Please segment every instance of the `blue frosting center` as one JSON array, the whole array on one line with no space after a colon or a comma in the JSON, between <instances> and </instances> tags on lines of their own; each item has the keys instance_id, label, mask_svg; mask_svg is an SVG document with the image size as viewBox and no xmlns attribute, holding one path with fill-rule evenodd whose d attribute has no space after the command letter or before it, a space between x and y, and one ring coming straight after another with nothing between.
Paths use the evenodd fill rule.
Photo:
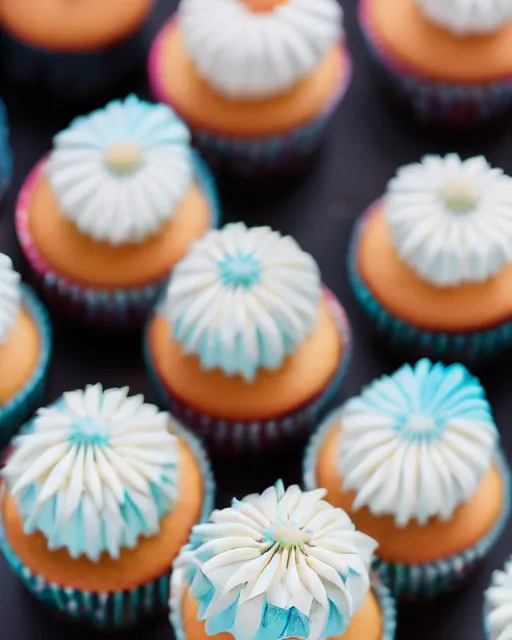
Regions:
<instances>
[{"instance_id":1,"label":"blue frosting center","mask_svg":"<svg viewBox=\"0 0 512 640\"><path fill-rule=\"evenodd\" d=\"M109 435L104 425L91 418L87 417L86 418L76 419L70 426L70 443L79 447L90 445L107 446L109 442Z\"/></svg>"},{"instance_id":2,"label":"blue frosting center","mask_svg":"<svg viewBox=\"0 0 512 640\"><path fill-rule=\"evenodd\" d=\"M226 287L249 289L260 281L262 267L261 262L250 253L237 253L228 256L219 262L219 269L221 281Z\"/></svg>"}]
</instances>

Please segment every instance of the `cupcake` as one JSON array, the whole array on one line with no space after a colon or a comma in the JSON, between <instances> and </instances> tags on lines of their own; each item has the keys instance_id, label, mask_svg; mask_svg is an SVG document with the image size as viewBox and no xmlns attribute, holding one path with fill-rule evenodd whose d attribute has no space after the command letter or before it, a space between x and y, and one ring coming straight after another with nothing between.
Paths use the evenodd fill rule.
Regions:
<instances>
[{"instance_id":1,"label":"cupcake","mask_svg":"<svg viewBox=\"0 0 512 640\"><path fill-rule=\"evenodd\" d=\"M462 161L455 153L444 157L426 156L418 163L401 168L388 185L386 195L369 207L357 227L349 256L349 274L356 297L381 334L391 346L403 348L418 354L451 361L477 361L494 355L512 342L512 179L500 170L491 168L483 156Z\"/></svg>"},{"instance_id":2,"label":"cupcake","mask_svg":"<svg viewBox=\"0 0 512 640\"><path fill-rule=\"evenodd\" d=\"M4 103L0 99L0 200L6 190L10 181L12 174L12 154L9 139L9 127Z\"/></svg>"},{"instance_id":3,"label":"cupcake","mask_svg":"<svg viewBox=\"0 0 512 640\"><path fill-rule=\"evenodd\" d=\"M50 323L46 310L28 287L20 283L20 276L14 271L11 259L0 252L0 369L5 373L0 379L0 448L5 445L13 433L42 401L50 358L52 335Z\"/></svg>"},{"instance_id":4,"label":"cupcake","mask_svg":"<svg viewBox=\"0 0 512 640\"><path fill-rule=\"evenodd\" d=\"M382 581L401 599L426 599L461 585L475 566L488 552L502 532L510 512L510 481L508 467L499 448L499 438L484 391L478 381L460 364L446 366L423 359L413 366L405 365L394 374L378 379L328 417L312 439L305 457L305 487L310 490L324 486L330 503L347 511L358 529L376 539L379 545L375 567Z\"/></svg>"},{"instance_id":5,"label":"cupcake","mask_svg":"<svg viewBox=\"0 0 512 640\"><path fill-rule=\"evenodd\" d=\"M344 43L341 8L335 0L192 0L181 0L179 11L163 28L152 45L149 61L149 75L152 88L159 101L170 104L189 125L198 144L212 161L249 177L292 171L301 166L318 148L328 121L347 89L351 74L350 59Z\"/></svg>"},{"instance_id":6,"label":"cupcake","mask_svg":"<svg viewBox=\"0 0 512 640\"><path fill-rule=\"evenodd\" d=\"M441 123L448 126L469 126L500 116L512 107L512 4L498 0L395 0L391 12L387 0L361 0L359 7L360 22L372 55L390 83L396 95L423 121Z\"/></svg>"},{"instance_id":7,"label":"cupcake","mask_svg":"<svg viewBox=\"0 0 512 640\"><path fill-rule=\"evenodd\" d=\"M2 472L4 483L0 506L0 548L7 562L33 596L59 616L103 628L123 628L140 622L144 617L164 611L168 601L170 568L182 545L186 543L193 525L209 515L213 502L213 482L208 462L198 442L184 431L170 415L145 402L142 395L128 397L128 388L103 390L98 384L65 394L54 405L40 410L34 419L13 442L12 452Z\"/></svg>"},{"instance_id":8,"label":"cupcake","mask_svg":"<svg viewBox=\"0 0 512 640\"><path fill-rule=\"evenodd\" d=\"M344 311L334 295L322 286L319 269L313 258L302 250L294 240L266 227L248 229L243 223L228 224L219 231L211 231L193 245L185 258L175 268L165 297L146 328L145 347L147 365L164 405L169 407L190 428L205 438L212 447L223 453L279 447L311 430L337 391L346 368L350 352L349 326Z\"/></svg>"},{"instance_id":9,"label":"cupcake","mask_svg":"<svg viewBox=\"0 0 512 640\"><path fill-rule=\"evenodd\" d=\"M0 0L0 48L3 74L16 84L51 93L60 100L82 100L100 96L113 90L122 81L127 80L134 69L143 66L149 43L148 35L145 31L145 23L154 0L78 0L71 2L62 0Z\"/></svg>"},{"instance_id":10,"label":"cupcake","mask_svg":"<svg viewBox=\"0 0 512 640\"><path fill-rule=\"evenodd\" d=\"M28 176L20 192L16 209L16 227L20 243L42 294L54 310L90 326L132 329L140 328L165 286L172 268L186 253L190 244L218 222L219 210L215 188L209 171L189 147L189 131L168 107L146 103L132 95L125 100L112 102L102 109L73 121L69 128L55 136L52 152L38 163Z\"/></svg>"},{"instance_id":11,"label":"cupcake","mask_svg":"<svg viewBox=\"0 0 512 640\"><path fill-rule=\"evenodd\" d=\"M393 640L395 633L395 604L387 589L368 574L376 544L371 538L357 531L346 513L324 501L325 490L302 492L298 486L284 487L281 481L261 494L250 495L241 500L234 499L230 508L214 511L208 523L194 527L190 542L181 552L175 564L171 584L171 622L177 640L202 640L231 637L235 640L279 640L296 636L316 640L336 639L355 640Z\"/></svg>"},{"instance_id":12,"label":"cupcake","mask_svg":"<svg viewBox=\"0 0 512 640\"><path fill-rule=\"evenodd\" d=\"M508 559L503 571L494 571L491 583L485 594L485 601L484 624L486 636L486 640L512 640L512 560Z\"/></svg>"}]
</instances>

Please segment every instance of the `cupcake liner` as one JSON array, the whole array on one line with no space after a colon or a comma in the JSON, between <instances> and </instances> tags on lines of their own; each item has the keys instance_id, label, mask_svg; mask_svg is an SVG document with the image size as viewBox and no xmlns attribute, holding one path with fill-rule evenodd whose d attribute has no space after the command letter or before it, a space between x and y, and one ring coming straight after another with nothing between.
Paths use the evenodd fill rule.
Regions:
<instances>
[{"instance_id":1,"label":"cupcake liner","mask_svg":"<svg viewBox=\"0 0 512 640\"><path fill-rule=\"evenodd\" d=\"M478 331L456 332L448 332L428 330L412 325L393 315L380 303L366 285L359 273L357 259L359 244L366 225L378 206L374 204L361 216L351 240L348 256L348 270L349 278L354 294L368 317L372 320L378 334L393 349L405 350L410 354L429 357L435 360L469 363L473 364L488 360L512 345L512 320Z\"/></svg>"},{"instance_id":2,"label":"cupcake liner","mask_svg":"<svg viewBox=\"0 0 512 640\"><path fill-rule=\"evenodd\" d=\"M171 578L170 598L169 605L170 612L169 617L170 623L174 633L175 640L193 640L186 636L183 623L182 614L182 599L189 585L187 579L184 569L177 569L173 574ZM372 575L371 588L378 602L382 616L382 634L380 640L394 640L396 629L396 604L388 588L380 581L376 575Z\"/></svg>"},{"instance_id":3,"label":"cupcake liner","mask_svg":"<svg viewBox=\"0 0 512 640\"><path fill-rule=\"evenodd\" d=\"M88 592L48 582L44 577L33 572L15 553L7 538L0 508L0 550L12 570L34 597L59 617L91 625L96 628L114 630L134 626L147 618L167 611L171 570L149 582L133 589L116 592ZM214 504L215 485L210 463L199 440L178 425L173 424L173 432L187 444L197 461L203 478L204 496L200 522L206 522L211 514ZM5 488L2 484L2 495Z\"/></svg>"},{"instance_id":4,"label":"cupcake liner","mask_svg":"<svg viewBox=\"0 0 512 640\"><path fill-rule=\"evenodd\" d=\"M34 168L28 176L19 194L15 215L16 230L21 247L30 265L35 285L50 308L57 313L83 324L105 329L134 330L141 328L166 287L169 275L140 287L125 289L101 289L80 284L55 271L40 253L32 237L29 222L29 207L33 191L44 169L46 158L42 159ZM211 227L218 227L220 220L220 205L213 177L206 165L195 152L193 158L196 181L209 202L211 211Z\"/></svg>"},{"instance_id":5,"label":"cupcake liner","mask_svg":"<svg viewBox=\"0 0 512 640\"><path fill-rule=\"evenodd\" d=\"M12 154L9 141L9 128L6 109L4 103L0 99L0 200L8 186L12 176L12 164L13 166Z\"/></svg>"},{"instance_id":6,"label":"cupcake liner","mask_svg":"<svg viewBox=\"0 0 512 640\"><path fill-rule=\"evenodd\" d=\"M306 124L278 134L259 138L232 137L221 132L194 127L178 109L168 94L162 80L161 64L164 42L170 29L175 28L176 17L172 17L163 28L151 46L148 65L148 71L151 88L158 101L170 105L188 125L196 143L205 157L211 164L225 168L243 177L256 178L277 173L292 173L302 167L307 159L311 158L319 148L325 136L327 125L346 92L350 83L352 72L351 58L343 43L339 47L346 71L329 105L311 121Z\"/></svg>"},{"instance_id":7,"label":"cupcake liner","mask_svg":"<svg viewBox=\"0 0 512 640\"><path fill-rule=\"evenodd\" d=\"M498 450L493 458L503 481L503 506L498 520L487 534L473 546L437 561L414 564L392 563L375 557L373 568L379 577L397 599L408 600L425 600L434 598L445 592L461 587L472 572L495 544L504 531L511 512L510 471L503 453ZM320 450L327 436L340 416L342 409L340 408L330 414L312 437L306 449L303 467L304 486L307 491L318 488L316 469L316 462Z\"/></svg>"},{"instance_id":8,"label":"cupcake liner","mask_svg":"<svg viewBox=\"0 0 512 640\"><path fill-rule=\"evenodd\" d=\"M46 50L24 43L5 31L0 36L0 46L2 50L1 63L2 74L12 83L34 89L39 89L44 93L55 94L60 100L74 101L107 95L135 70L143 68L150 40L146 24L125 39L101 50L78 52L55 52Z\"/></svg>"},{"instance_id":9,"label":"cupcake liner","mask_svg":"<svg viewBox=\"0 0 512 640\"><path fill-rule=\"evenodd\" d=\"M367 46L373 59L398 98L410 107L418 119L426 123L438 123L458 127L466 127L497 118L512 108L512 75L496 82L464 84L438 81L422 76L404 64L390 53L372 26L368 10L369 0L360 0L359 11L360 22Z\"/></svg>"},{"instance_id":10,"label":"cupcake liner","mask_svg":"<svg viewBox=\"0 0 512 640\"><path fill-rule=\"evenodd\" d=\"M348 319L342 306L331 292L325 289L324 294L340 335L344 349L336 374L325 390L310 402L287 414L260 421L244 421L216 418L185 404L165 386L154 366L149 344L147 328L144 341L144 352L147 369L158 393L160 403L180 419L186 427L200 435L215 452L224 455L231 455L241 452L267 451L284 447L287 443L310 433L334 399L350 362L351 354L351 333Z\"/></svg>"},{"instance_id":11,"label":"cupcake liner","mask_svg":"<svg viewBox=\"0 0 512 640\"><path fill-rule=\"evenodd\" d=\"M49 317L46 310L28 286L22 284L22 298L23 306L37 326L40 342L40 349L39 358L34 370L22 389L4 405L0 407L0 446L4 446L16 430L35 409L42 404L45 388L46 378L50 360L52 344L52 331Z\"/></svg>"}]
</instances>

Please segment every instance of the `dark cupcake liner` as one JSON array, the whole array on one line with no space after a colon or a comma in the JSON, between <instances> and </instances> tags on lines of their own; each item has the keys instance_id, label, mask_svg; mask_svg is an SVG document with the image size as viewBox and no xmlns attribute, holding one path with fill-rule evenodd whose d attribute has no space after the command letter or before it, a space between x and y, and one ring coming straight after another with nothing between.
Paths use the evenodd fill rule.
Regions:
<instances>
[{"instance_id":1,"label":"dark cupcake liner","mask_svg":"<svg viewBox=\"0 0 512 640\"><path fill-rule=\"evenodd\" d=\"M58 617L85 624L101 629L114 630L135 626L145 619L165 612L168 606L171 569L153 580L130 590L115 592L88 592L49 582L42 575L34 573L15 553L7 538L0 508L0 550L11 569L18 577L32 595ZM187 444L197 461L203 478L204 499L200 522L206 522L210 516L214 505L215 484L209 460L199 440L184 429L173 423L173 432ZM4 484L0 490L3 495ZM186 491L186 486L181 489Z\"/></svg>"},{"instance_id":2,"label":"dark cupcake liner","mask_svg":"<svg viewBox=\"0 0 512 640\"><path fill-rule=\"evenodd\" d=\"M47 374L50 361L52 346L52 329L47 311L29 287L22 285L22 305L35 323L38 331L40 343L40 349L38 361L34 370L22 389L4 405L0 407L0 446L5 446L13 434L33 411L42 404L45 388Z\"/></svg>"},{"instance_id":3,"label":"dark cupcake liner","mask_svg":"<svg viewBox=\"0 0 512 640\"><path fill-rule=\"evenodd\" d=\"M499 449L495 454L494 461L502 477L504 497L502 509L499 518L487 534L474 545L457 553L435 561L413 564L396 563L388 562L376 557L373 567L380 579L397 599L408 601L433 599L444 593L461 587L498 540L504 531L511 513L510 471L503 453ZM316 465L318 454L333 426L339 419L342 409L340 408L331 413L320 426L307 446L303 464L304 489L311 490L318 488Z\"/></svg>"},{"instance_id":4,"label":"dark cupcake liner","mask_svg":"<svg viewBox=\"0 0 512 640\"><path fill-rule=\"evenodd\" d=\"M406 66L394 57L380 40L368 17L368 0L360 0L359 9L359 19L367 46L374 61L398 99L410 107L417 118L422 122L460 127L468 127L499 118L512 108L512 76L496 82L473 84L442 82L422 76Z\"/></svg>"},{"instance_id":5,"label":"dark cupcake liner","mask_svg":"<svg viewBox=\"0 0 512 640\"><path fill-rule=\"evenodd\" d=\"M350 56L344 45L340 44L340 53L347 69L330 104L312 120L304 125L279 134L258 138L237 138L214 131L195 127L192 123L187 122L197 146L210 163L220 168L224 168L242 177L251 179L295 172L304 166L320 147L333 114L344 96L350 83L352 72ZM176 18L172 17L164 26L151 47L148 66L148 72L152 90L158 101L168 104L186 121L185 115L181 114L170 98L162 82L161 64L163 43L169 30L175 27Z\"/></svg>"},{"instance_id":6,"label":"dark cupcake liner","mask_svg":"<svg viewBox=\"0 0 512 640\"><path fill-rule=\"evenodd\" d=\"M140 287L125 289L121 288L113 290L88 287L73 281L55 271L41 255L31 235L28 212L33 190L44 168L45 158L30 173L21 189L16 207L15 220L17 235L24 254L30 266L34 283L51 310L58 314L73 320L83 325L96 327L101 329L134 330L142 328L149 314L166 288L170 273L163 278ZM220 222L221 210L214 179L208 168L198 155L194 153L194 170L197 183L209 202L211 213L211 227L217 227Z\"/></svg>"},{"instance_id":7,"label":"dark cupcake liner","mask_svg":"<svg viewBox=\"0 0 512 640\"><path fill-rule=\"evenodd\" d=\"M12 153L9 138L9 127L6 109L4 103L0 99L0 199L1 199L9 184L12 176L13 163Z\"/></svg>"},{"instance_id":8,"label":"dark cupcake liner","mask_svg":"<svg viewBox=\"0 0 512 640\"><path fill-rule=\"evenodd\" d=\"M369 219L376 213L376 205L372 205L360 218L353 234L348 255L348 272L350 284L357 299L366 314L372 322L378 334L391 348L418 356L428 356L430 359L473 364L487 360L497 355L503 350L512 346L512 320L479 331L449 332L428 330L411 324L395 316L380 303L366 285L358 270L358 251L361 238Z\"/></svg>"},{"instance_id":9,"label":"dark cupcake liner","mask_svg":"<svg viewBox=\"0 0 512 640\"><path fill-rule=\"evenodd\" d=\"M349 322L345 312L340 303L331 292L325 290L325 297L339 332L344 349L336 374L324 391L312 401L290 413L261 421L247 421L216 418L185 404L168 389L160 378L154 365L150 349L147 328L144 343L144 352L147 369L157 391L160 403L180 419L184 425L204 439L209 447L218 454L231 455L242 452L270 451L281 448L290 442L310 433L336 396L343 378L348 368L351 356L351 334Z\"/></svg>"}]
</instances>

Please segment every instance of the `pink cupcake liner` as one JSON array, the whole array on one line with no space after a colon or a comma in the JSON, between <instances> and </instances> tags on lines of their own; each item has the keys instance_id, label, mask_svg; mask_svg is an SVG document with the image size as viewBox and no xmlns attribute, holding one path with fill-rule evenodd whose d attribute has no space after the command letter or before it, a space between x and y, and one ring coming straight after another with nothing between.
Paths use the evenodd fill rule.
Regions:
<instances>
[{"instance_id":1,"label":"pink cupcake liner","mask_svg":"<svg viewBox=\"0 0 512 640\"><path fill-rule=\"evenodd\" d=\"M259 138L232 137L216 130L199 128L188 122L185 114L181 113L168 94L164 85L161 67L164 44L169 31L176 27L177 18L173 16L164 26L152 44L148 62L148 72L151 88L158 101L170 105L180 118L187 122L195 142L209 162L220 167L224 167L244 177L259 177L275 173L285 173L292 172L302 167L307 159L311 158L319 148L324 137L326 128L333 114L347 91L352 75L352 65L350 55L343 44L339 44L339 51L346 69L333 98L327 107L311 121L303 125L281 133Z\"/></svg>"}]
</instances>

